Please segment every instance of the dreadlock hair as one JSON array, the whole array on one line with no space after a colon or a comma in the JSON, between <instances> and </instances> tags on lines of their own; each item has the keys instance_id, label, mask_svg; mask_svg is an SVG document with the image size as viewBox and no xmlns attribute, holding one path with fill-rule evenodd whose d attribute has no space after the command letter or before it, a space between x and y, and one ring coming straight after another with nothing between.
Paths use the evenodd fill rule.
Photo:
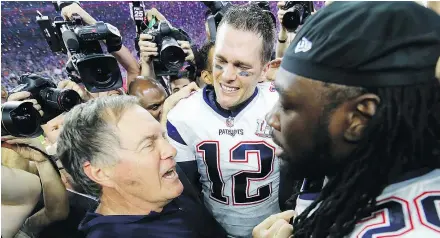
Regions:
<instances>
[{"instance_id":1,"label":"dreadlock hair","mask_svg":"<svg viewBox=\"0 0 440 238\"><path fill-rule=\"evenodd\" d=\"M380 195L384 188L406 172L422 168L440 168L440 85L435 79L434 82L418 85L376 88L359 88L340 86L330 89L331 93L327 95L330 100L328 107L333 108L352 97L366 93L372 93L378 95L381 100L376 112L365 129L363 137L355 150L346 161L339 173L332 177L322 191L317 199L295 219L293 225L294 237L343 237L351 232L358 221L370 215L376 208L376 198ZM372 177L376 178L374 183L370 182Z\"/></svg>"}]
</instances>

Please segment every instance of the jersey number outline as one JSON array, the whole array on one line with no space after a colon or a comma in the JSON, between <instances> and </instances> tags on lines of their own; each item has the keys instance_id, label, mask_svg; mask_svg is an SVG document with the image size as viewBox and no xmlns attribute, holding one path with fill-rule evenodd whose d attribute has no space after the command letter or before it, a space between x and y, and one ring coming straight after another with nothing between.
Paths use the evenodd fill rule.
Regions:
<instances>
[{"instance_id":1,"label":"jersey number outline","mask_svg":"<svg viewBox=\"0 0 440 238\"><path fill-rule=\"evenodd\" d=\"M232 198L232 204L235 206L257 204L265 201L272 196L272 183L257 188L257 194L250 195L249 190L251 182L264 180L272 174L274 168L275 154L275 148L264 141L244 141L238 143L229 150L229 162L233 163L248 164L249 154L255 154L258 162L258 170L242 170L232 175L232 186L231 190ZM201 154L206 167L206 171L210 184L211 188L210 198L220 203L228 205L230 198L224 194L224 189L225 185L222 174L220 162L220 146L219 141L203 141L196 146L197 152Z\"/></svg>"},{"instance_id":2,"label":"jersey number outline","mask_svg":"<svg viewBox=\"0 0 440 238\"><path fill-rule=\"evenodd\" d=\"M374 212L371 216L358 222L360 224L376 218L380 216L381 217L381 221L366 226L358 233L357 238L379 238L398 237L414 229L414 224L411 215L409 202L401 198L394 196L379 201L377 202L378 211ZM440 203L440 191L427 191L416 197L413 201L415 205L420 223L424 226L439 233L440 233L440 221L439 217Z\"/></svg>"}]
</instances>

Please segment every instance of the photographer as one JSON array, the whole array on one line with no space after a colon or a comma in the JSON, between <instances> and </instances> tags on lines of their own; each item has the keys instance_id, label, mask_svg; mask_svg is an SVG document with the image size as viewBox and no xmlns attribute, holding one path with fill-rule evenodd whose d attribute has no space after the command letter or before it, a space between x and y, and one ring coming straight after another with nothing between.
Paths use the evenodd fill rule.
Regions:
<instances>
[{"instance_id":1,"label":"photographer","mask_svg":"<svg viewBox=\"0 0 440 238\"><path fill-rule=\"evenodd\" d=\"M141 75L148 78L156 78L155 70L153 64L153 57L159 56L159 49L154 41L153 43L153 37L149 34L140 34L138 43L139 47L141 66ZM191 64L195 64L195 59L193 51L191 47L190 42L186 41L177 40L178 45L180 46L183 51L185 55L185 61ZM157 9L153 8L150 10L146 11L148 20L150 21L154 18L159 22L167 22L172 29L171 24L165 18Z\"/></svg>"},{"instance_id":2,"label":"photographer","mask_svg":"<svg viewBox=\"0 0 440 238\"><path fill-rule=\"evenodd\" d=\"M277 16L280 23L280 30L278 34L278 38L276 48L276 58L282 58L286 50L295 37L297 31L301 26L304 22L306 18L315 13L312 11L314 10L312 2L295 2L297 3L283 1L279 1L277 4L278 9ZM288 11L291 15L287 18L285 16ZM289 25L289 29L285 26ZM283 22L287 20L290 22ZM294 18L293 15L297 15ZM296 10L301 9L303 10ZM288 9L285 8L288 7ZM292 13L295 12L295 14Z\"/></svg>"},{"instance_id":3,"label":"photographer","mask_svg":"<svg viewBox=\"0 0 440 238\"><path fill-rule=\"evenodd\" d=\"M34 236L45 227L53 222L65 219L69 212L67 194L64 186L56 170L48 157L39 151L29 147L17 146L10 147L24 159L35 162L38 172L38 176L32 174L21 170L9 168L2 166L2 238L13 237L19 231L18 237L23 237L23 232L28 236ZM41 189L42 189L45 207L29 217L39 198ZM21 231L18 230L22 226Z\"/></svg>"},{"instance_id":4,"label":"photographer","mask_svg":"<svg viewBox=\"0 0 440 238\"><path fill-rule=\"evenodd\" d=\"M127 72L127 85L137 77L140 73L138 65L135 58L131 54L129 50L123 45L121 39L114 39L105 41L107 47L110 54L112 54ZM64 19L71 19L73 14L78 14L87 25L94 25L97 21L76 3L73 3L69 5L62 8L61 13Z\"/></svg>"},{"instance_id":5,"label":"photographer","mask_svg":"<svg viewBox=\"0 0 440 238\"><path fill-rule=\"evenodd\" d=\"M280 30L278 34L278 38L276 46L276 57L278 58L282 58L286 49L287 49L290 44L290 42L294 39L295 35L296 34L292 32L288 32L286 28L283 25L283 20L284 14L287 12L281 8L284 7L286 2L284 1L279 1L277 4L278 9L277 16L280 23Z\"/></svg>"}]
</instances>

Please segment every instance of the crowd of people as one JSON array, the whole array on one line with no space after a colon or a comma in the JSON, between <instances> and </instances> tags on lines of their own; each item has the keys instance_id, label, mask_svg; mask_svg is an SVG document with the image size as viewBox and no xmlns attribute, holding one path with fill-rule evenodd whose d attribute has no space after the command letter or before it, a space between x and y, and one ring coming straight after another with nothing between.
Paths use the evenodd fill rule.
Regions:
<instances>
[{"instance_id":1,"label":"crowd of people","mask_svg":"<svg viewBox=\"0 0 440 238\"><path fill-rule=\"evenodd\" d=\"M35 72L51 77L57 82L67 78L67 73L64 68L67 61L67 56L61 53L52 53L42 34L36 21L37 10L43 14L53 19L58 16L52 3L48 2L14 2L10 1L1 3L2 9L1 23L2 27L1 38L2 50L2 85L9 90L17 85L17 78L24 73ZM201 46L205 40L204 12L207 12L207 7L200 2L170 2L163 1L159 2L144 2L146 8L156 8L176 27L183 29L190 35L192 42L195 46ZM81 4L94 16L99 20L105 22L109 22L115 26L122 32L124 45L137 57L134 45L134 40L136 35L134 22L131 18L130 13L129 2L113 2L82 2ZM271 11L276 15L276 2L270 2ZM322 7L323 2L315 1L315 8L318 9ZM244 4L247 2L234 2L234 4ZM125 70L121 67L121 72L126 76Z\"/></svg>"},{"instance_id":2,"label":"crowd of people","mask_svg":"<svg viewBox=\"0 0 440 238\"><path fill-rule=\"evenodd\" d=\"M433 2L297 2L293 8L286 9L287 2L270 2L271 14L257 2L236 2L223 11L216 28L206 16L207 8L200 2L145 2L147 19L155 17L159 24L167 22L186 31L191 38L165 39L169 47L161 53L154 35L143 31L137 40L128 2L67 2L58 13L46 2L2 2L2 25L7 29L2 36L2 238L101 238L146 237L169 238L236 238L383 237L393 236L434 238L440 235L438 200L440 196L440 4ZM98 20L110 23L121 32L111 26L100 46L113 58L101 58L85 71L75 70L68 79L65 69L68 56L51 52L31 16L36 9L43 14L68 20L80 16L85 25L94 25ZM122 71L123 80L106 71L112 59ZM294 7L304 20L296 22L286 17ZM13 91L19 79L26 83ZM68 46L75 48L74 40Z\"/></svg>"}]
</instances>

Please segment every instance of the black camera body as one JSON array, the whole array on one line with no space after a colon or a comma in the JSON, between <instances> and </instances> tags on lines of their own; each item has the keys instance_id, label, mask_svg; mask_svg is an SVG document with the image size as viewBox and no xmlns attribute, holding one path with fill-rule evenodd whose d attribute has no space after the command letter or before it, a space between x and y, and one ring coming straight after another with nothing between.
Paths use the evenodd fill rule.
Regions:
<instances>
[{"instance_id":1,"label":"black camera body","mask_svg":"<svg viewBox=\"0 0 440 238\"><path fill-rule=\"evenodd\" d=\"M228 2L216 1L202 1L203 4L207 7L208 7L211 13L206 19L207 25L209 31L210 39L211 41L215 42L216 38L217 29L223 17L226 13L228 9L232 6L232 3Z\"/></svg>"},{"instance_id":2,"label":"black camera body","mask_svg":"<svg viewBox=\"0 0 440 238\"><path fill-rule=\"evenodd\" d=\"M120 34L118 30L110 24L99 22L91 26L84 25L80 16L74 15L70 21L56 21L52 22L47 16L39 15L37 18L37 22L48 44L53 52L60 52L71 55L66 68L70 78L77 83L83 83L89 92L100 92L113 90L122 87L123 82L120 70L116 58L108 54L104 54L99 42L99 40L120 39ZM63 3L62 7L70 4Z\"/></svg>"},{"instance_id":3,"label":"black camera body","mask_svg":"<svg viewBox=\"0 0 440 238\"><path fill-rule=\"evenodd\" d=\"M159 50L158 56L152 57L154 70L156 76L164 76L177 75L185 60L186 55L177 42L178 40L191 42L189 35L184 30L172 27L168 22L159 22L154 16L152 21L150 23L145 16L143 3L134 0L130 5L131 16L135 23L136 29L135 48L140 56L139 40L140 34L148 34L153 37L152 41L154 42Z\"/></svg>"},{"instance_id":4,"label":"black camera body","mask_svg":"<svg viewBox=\"0 0 440 238\"><path fill-rule=\"evenodd\" d=\"M299 26L304 24L306 19L309 17L314 10L313 2L311 1L287 1L282 9L287 11L284 15L282 21L283 26L285 27L288 32L295 32Z\"/></svg>"},{"instance_id":5,"label":"black camera body","mask_svg":"<svg viewBox=\"0 0 440 238\"><path fill-rule=\"evenodd\" d=\"M11 135L17 137L36 137L42 134L41 123L41 117L39 113L33 106L32 102L13 101L7 102L1 105L2 117L1 125L2 131L2 136Z\"/></svg>"},{"instance_id":6,"label":"black camera body","mask_svg":"<svg viewBox=\"0 0 440 238\"><path fill-rule=\"evenodd\" d=\"M159 51L159 55L153 57L153 64L156 76L177 75L178 71L183 67L185 60L186 55L180 46L177 41L190 41L190 39L186 32L180 29L173 28L166 22L161 22L151 28L146 29L141 33L148 34L152 36L152 41L156 44Z\"/></svg>"},{"instance_id":7,"label":"black camera body","mask_svg":"<svg viewBox=\"0 0 440 238\"><path fill-rule=\"evenodd\" d=\"M50 79L42 77L38 75L34 74L26 74L21 76L19 81L19 85L10 92L13 93L24 91L27 91L31 93L31 98L36 99L41 106L44 113L42 120L43 124L59 115L64 112L69 110L79 103L81 103L81 99L79 95L76 91L68 89L57 89L55 84Z\"/></svg>"}]
</instances>

